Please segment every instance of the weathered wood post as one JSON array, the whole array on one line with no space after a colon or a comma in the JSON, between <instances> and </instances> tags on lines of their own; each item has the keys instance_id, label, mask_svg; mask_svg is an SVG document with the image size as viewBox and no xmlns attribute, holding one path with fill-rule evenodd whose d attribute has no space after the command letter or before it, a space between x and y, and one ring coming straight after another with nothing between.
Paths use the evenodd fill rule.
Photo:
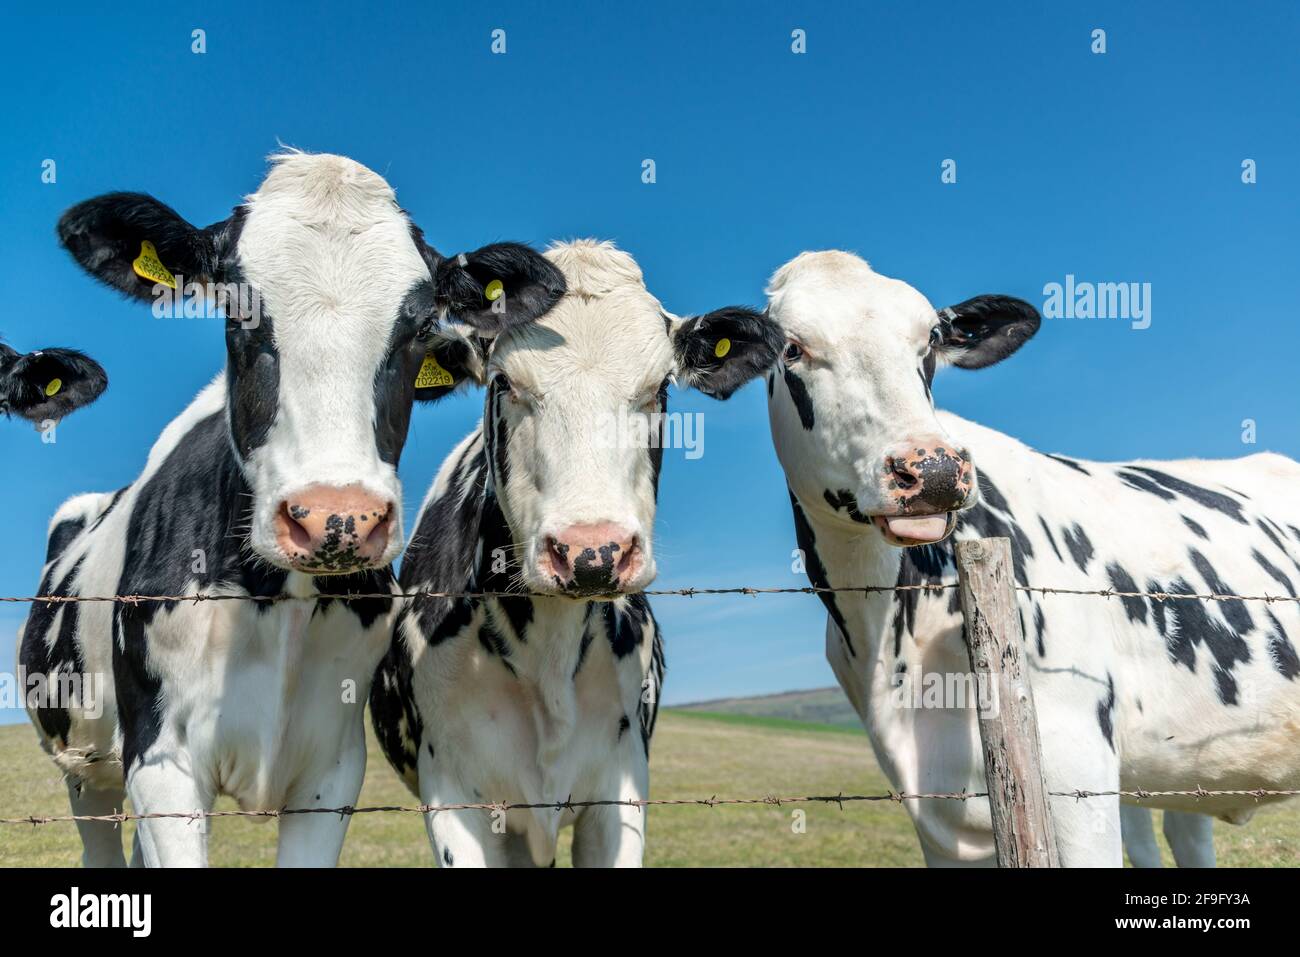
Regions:
<instances>
[{"instance_id":1,"label":"weathered wood post","mask_svg":"<svg viewBox=\"0 0 1300 957\"><path fill-rule=\"evenodd\" d=\"M1059 861L1041 763L1039 734L1031 686L1026 678L1022 656L1022 633L1015 592L1010 542L1006 537L955 542L961 602L970 661L982 702L992 700L993 707L981 708L978 722L984 754L998 864L1002 867L1058 867Z\"/></svg>"}]
</instances>

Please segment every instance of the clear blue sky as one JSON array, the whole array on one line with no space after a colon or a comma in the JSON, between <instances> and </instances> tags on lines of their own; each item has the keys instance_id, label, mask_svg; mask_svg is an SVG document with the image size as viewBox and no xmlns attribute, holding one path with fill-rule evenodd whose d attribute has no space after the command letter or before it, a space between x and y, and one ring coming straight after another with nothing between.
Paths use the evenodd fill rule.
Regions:
<instances>
[{"instance_id":1,"label":"clear blue sky","mask_svg":"<svg viewBox=\"0 0 1300 957\"><path fill-rule=\"evenodd\" d=\"M201 225L219 219L257 183L276 142L347 154L386 174L433 243L447 252L497 239L612 238L639 258L653 293L677 313L760 301L772 269L804 249L849 247L942 305L982 292L1008 292L1041 304L1045 283L1079 280L1152 283L1152 327L1138 332L1119 320L1056 320L1004 367L940 375L938 403L1047 450L1094 458L1236 456L1265 448L1300 456L1295 364L1300 64L1300 16L1294 3L1025 3L1001 12L988 4L857 3L419 4L383 13L357 3L303 4L297 14L273 4L238 2L189 11L183 3L69 15L9 4L0 31L4 143L0 156L0 280L6 293L0 332L20 348L62 344L86 349L106 365L113 384L96 406L65 421L52 447L19 422L0 423L0 453L7 498L0 595L35 592L48 517L67 495L131 482L158 432L223 365L220 323L158 319L86 279L55 244L52 227L67 205L112 188L150 191ZM706 411L704 457L666 454L658 528L662 587L804 584L789 566L793 536L782 476L771 448L761 385L724 404L678 392L673 408ZM813 597L658 599L668 650L667 702L833 684L822 654L823 611ZM410 514L443 457L480 414L479 394L417 411L402 466ZM7 670L24 606L0 606L0 666ZM1258 446L1242 445L1242 419L1257 420ZM207 30L207 54L191 54L191 29ZM492 29L507 30L507 54L489 52ZM1241 161L1258 162L1258 184L1241 184ZM957 184L940 183L940 163L957 160ZM1090 52L1092 29L1107 30L1107 53ZM807 54L790 52L794 28L807 30ZM656 160L657 184L641 183L642 159ZM57 161L57 184L41 183L41 162Z\"/></svg>"}]
</instances>

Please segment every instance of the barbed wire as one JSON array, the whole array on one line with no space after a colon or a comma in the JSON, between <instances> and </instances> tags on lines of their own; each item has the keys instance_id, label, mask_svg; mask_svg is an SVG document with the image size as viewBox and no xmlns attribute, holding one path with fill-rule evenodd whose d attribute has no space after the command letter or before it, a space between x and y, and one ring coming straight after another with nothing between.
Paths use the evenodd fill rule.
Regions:
<instances>
[{"instance_id":1,"label":"barbed wire","mask_svg":"<svg viewBox=\"0 0 1300 957\"><path fill-rule=\"evenodd\" d=\"M533 598L565 597L562 593L553 594L518 591L394 591L376 592L313 593L306 595L253 595L198 593L194 594L81 596L77 595L0 596L0 603L35 603L52 604L105 602L129 604L152 602L171 602L248 601L271 604L289 601L349 601L430 598L436 599ZM957 581L895 585L756 587L752 586L657 589L580 596L585 600L626 598L634 594L658 597L690 597L737 594L741 595L798 594L812 595L849 593L864 594L919 591L945 591L959 588ZM1161 602L1173 600L1287 602L1300 604L1300 595L1243 595L1228 593L1204 593L1128 591L1113 588L1089 589L1016 584L1015 591L1042 594L1144 599Z\"/></svg>"},{"instance_id":2,"label":"barbed wire","mask_svg":"<svg viewBox=\"0 0 1300 957\"><path fill-rule=\"evenodd\" d=\"M935 792L908 793L890 791L886 793L785 796L682 798L569 800L537 803L483 802L442 804L353 806L306 808L203 810L136 813L121 812L99 815L34 815L0 818L0 825L43 825L78 821L120 823L153 819L272 818L310 814L349 816L376 813L430 813L474 810L492 812L528 810L550 810L574 812L586 808L624 806L643 809L650 806L699 806L711 808L730 806L779 806L816 803L837 805L843 811L845 803L888 802L899 804L909 800L969 800L989 797L987 791ZM1081 800L1102 797L1131 797L1139 801L1161 797L1189 797L1198 799L1221 796L1265 798L1300 796L1300 789L1197 789L1164 790L1095 790L1048 791L1049 796Z\"/></svg>"}]
</instances>

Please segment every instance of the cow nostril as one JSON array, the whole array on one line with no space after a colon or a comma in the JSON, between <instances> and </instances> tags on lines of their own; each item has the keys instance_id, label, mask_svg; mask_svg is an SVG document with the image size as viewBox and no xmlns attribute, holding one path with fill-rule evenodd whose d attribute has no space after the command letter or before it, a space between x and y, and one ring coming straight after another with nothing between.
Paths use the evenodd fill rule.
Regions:
<instances>
[{"instance_id":1,"label":"cow nostril","mask_svg":"<svg viewBox=\"0 0 1300 957\"><path fill-rule=\"evenodd\" d=\"M390 507L378 520L365 539L365 548L381 554L387 546L390 532L392 510Z\"/></svg>"},{"instance_id":2,"label":"cow nostril","mask_svg":"<svg viewBox=\"0 0 1300 957\"><path fill-rule=\"evenodd\" d=\"M888 460L888 467L895 480L902 489L910 489L915 487L919 481L918 477L897 459L890 457Z\"/></svg>"},{"instance_id":3,"label":"cow nostril","mask_svg":"<svg viewBox=\"0 0 1300 957\"><path fill-rule=\"evenodd\" d=\"M545 551L556 573L563 575L568 571L567 555L570 547L561 543L553 536L545 536Z\"/></svg>"},{"instance_id":4,"label":"cow nostril","mask_svg":"<svg viewBox=\"0 0 1300 957\"><path fill-rule=\"evenodd\" d=\"M616 567L616 577L621 578L629 572L633 565L639 558L641 550L641 542L639 536L631 539L623 550Z\"/></svg>"},{"instance_id":5,"label":"cow nostril","mask_svg":"<svg viewBox=\"0 0 1300 957\"><path fill-rule=\"evenodd\" d=\"M311 535L297 518L306 518L307 510L296 507L291 508L287 502L281 504L281 515L292 542L297 547L305 551L311 551L313 546ZM295 518L294 512L298 512L299 516Z\"/></svg>"}]
</instances>

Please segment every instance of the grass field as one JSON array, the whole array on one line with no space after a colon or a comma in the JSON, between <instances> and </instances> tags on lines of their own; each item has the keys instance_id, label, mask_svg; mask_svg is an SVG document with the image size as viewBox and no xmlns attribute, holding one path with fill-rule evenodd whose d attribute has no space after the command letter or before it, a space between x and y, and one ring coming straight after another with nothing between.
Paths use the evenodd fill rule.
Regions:
<instances>
[{"instance_id":1,"label":"grass field","mask_svg":"<svg viewBox=\"0 0 1300 957\"><path fill-rule=\"evenodd\" d=\"M885 792L889 786L872 759L865 735L857 729L760 716L667 710L661 716L652 751L652 795L657 798L746 796ZM791 806L655 807L649 808L647 866L920 866L923 860L905 811L889 802L845 806L799 805L807 813L805 833L793 833ZM0 817L68 812L64 787L27 725L0 727ZM1245 828L1216 825L1216 840L1221 866L1300 866L1300 807L1293 804L1264 810ZM353 819L342 857L343 866L431 866L432 861L421 820L414 814L367 814ZM4 827L0 832L0 866L70 866L79 863L80 847L73 823ZM274 862L275 823L219 818L212 823L211 860L217 866L268 866ZM415 800L390 770L372 740L370 766L359 804L411 804ZM567 830L559 861L567 863Z\"/></svg>"}]
</instances>

